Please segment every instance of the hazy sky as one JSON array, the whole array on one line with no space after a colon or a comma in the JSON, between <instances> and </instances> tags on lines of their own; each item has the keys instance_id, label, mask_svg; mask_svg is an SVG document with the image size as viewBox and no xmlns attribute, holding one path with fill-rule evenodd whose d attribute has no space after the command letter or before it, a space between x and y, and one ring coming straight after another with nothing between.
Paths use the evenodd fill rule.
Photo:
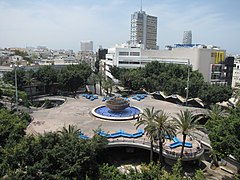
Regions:
<instances>
[{"instance_id":1,"label":"hazy sky","mask_svg":"<svg viewBox=\"0 0 240 180\"><path fill-rule=\"evenodd\" d=\"M130 37L130 22L132 13L140 10L140 0L0 0L0 47L21 47L42 45L54 49L72 49L76 51L80 49L80 41L87 40L93 40L95 50L101 44L104 48L108 48L118 44L126 42ZM161 50L166 45L171 45L182 42L183 31L188 30L192 30L193 36L193 43L197 43L217 45L231 53L240 53L240 0L147 0L143 0L143 9L148 15L158 16L158 44Z\"/></svg>"}]
</instances>

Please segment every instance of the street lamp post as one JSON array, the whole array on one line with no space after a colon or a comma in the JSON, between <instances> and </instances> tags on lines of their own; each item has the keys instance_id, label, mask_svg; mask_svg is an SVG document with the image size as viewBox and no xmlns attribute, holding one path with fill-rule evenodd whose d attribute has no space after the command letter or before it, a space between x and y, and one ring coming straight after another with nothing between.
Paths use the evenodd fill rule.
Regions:
<instances>
[{"instance_id":1,"label":"street lamp post","mask_svg":"<svg viewBox=\"0 0 240 180\"><path fill-rule=\"evenodd\" d=\"M188 105L188 101L187 103L188 99L189 89L189 85L190 71L190 63L188 58L187 71L188 71L187 74L187 81L186 94L186 100L185 98L186 107Z\"/></svg>"},{"instance_id":2,"label":"street lamp post","mask_svg":"<svg viewBox=\"0 0 240 180\"><path fill-rule=\"evenodd\" d=\"M16 104L16 111L18 114L18 94L17 81L17 66L14 66L15 76L15 96L16 100L15 98L16 102L15 101Z\"/></svg>"}]
</instances>

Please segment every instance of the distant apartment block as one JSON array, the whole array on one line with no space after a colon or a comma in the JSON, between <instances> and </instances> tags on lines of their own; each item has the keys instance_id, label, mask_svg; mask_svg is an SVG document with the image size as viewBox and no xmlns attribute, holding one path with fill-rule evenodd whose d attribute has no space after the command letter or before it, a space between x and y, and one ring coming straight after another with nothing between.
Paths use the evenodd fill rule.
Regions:
<instances>
[{"instance_id":1,"label":"distant apartment block","mask_svg":"<svg viewBox=\"0 0 240 180\"><path fill-rule=\"evenodd\" d=\"M148 15L144 11L140 10L142 11L134 12L135 13L131 15L131 25L130 44L135 45L140 43L143 44L145 49L157 49L157 17Z\"/></svg>"},{"instance_id":2,"label":"distant apartment block","mask_svg":"<svg viewBox=\"0 0 240 180\"><path fill-rule=\"evenodd\" d=\"M80 52L81 51L91 51L92 53L93 49L93 41L81 41L80 45L81 44Z\"/></svg>"},{"instance_id":3,"label":"distant apartment block","mask_svg":"<svg viewBox=\"0 0 240 180\"><path fill-rule=\"evenodd\" d=\"M235 88L240 88L240 58L236 58L234 62L233 72L232 79L232 87Z\"/></svg>"},{"instance_id":4,"label":"distant apartment block","mask_svg":"<svg viewBox=\"0 0 240 180\"><path fill-rule=\"evenodd\" d=\"M88 64L89 64L89 65L93 71L95 69L96 55L96 53L92 51L79 51L77 55L77 60L80 62L84 62Z\"/></svg>"},{"instance_id":5,"label":"distant apartment block","mask_svg":"<svg viewBox=\"0 0 240 180\"><path fill-rule=\"evenodd\" d=\"M183 36L183 44L192 44L192 31L184 31Z\"/></svg>"}]
</instances>

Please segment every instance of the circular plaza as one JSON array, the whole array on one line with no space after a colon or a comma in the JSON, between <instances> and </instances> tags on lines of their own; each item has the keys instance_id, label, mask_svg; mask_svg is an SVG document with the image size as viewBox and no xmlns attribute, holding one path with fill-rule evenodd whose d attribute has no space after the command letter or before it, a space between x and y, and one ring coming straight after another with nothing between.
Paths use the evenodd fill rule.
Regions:
<instances>
[{"instance_id":1,"label":"circular plaza","mask_svg":"<svg viewBox=\"0 0 240 180\"><path fill-rule=\"evenodd\" d=\"M101 128L101 129L105 134L109 141L109 146L129 146L143 148L150 150L150 143L148 139L140 129L145 129L141 127L137 130L135 124L138 119L137 117L128 119L127 121L116 121L114 116L110 121L92 114L97 108L105 106L105 102L103 101L101 96L94 100L90 100L81 96L76 97L78 98L62 97L58 98L65 98L65 102L61 105L50 109L42 109L40 108L32 112L33 120L27 129L27 133L36 135L48 132L61 130L64 126L75 125L83 132L86 137L92 137L94 134L94 130ZM191 107L182 106L164 101L156 100L149 95L141 101L139 101L130 97L129 100L131 107L136 107L142 111L144 109L153 107L157 110L163 110L170 118L173 117L182 110L188 109L194 112L201 111L202 109ZM175 160L179 157L180 153L182 139L181 134L177 135L175 140L171 139L166 140L163 147L164 148L163 155L164 156L171 160ZM186 142L192 145L184 148L184 160L192 160L199 159L203 153L203 149L200 142L192 138L188 137ZM174 143L177 144L176 147L170 146ZM156 145L155 152L158 151L157 147Z\"/></svg>"}]
</instances>

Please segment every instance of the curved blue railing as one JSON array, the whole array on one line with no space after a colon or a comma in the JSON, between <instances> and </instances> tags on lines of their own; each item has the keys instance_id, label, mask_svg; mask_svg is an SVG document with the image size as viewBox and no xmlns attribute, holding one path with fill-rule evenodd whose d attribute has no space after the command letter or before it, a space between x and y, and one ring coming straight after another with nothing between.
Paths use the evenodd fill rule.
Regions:
<instances>
[{"instance_id":1,"label":"curved blue railing","mask_svg":"<svg viewBox=\"0 0 240 180\"><path fill-rule=\"evenodd\" d=\"M132 134L124 132L121 128L118 132L110 134L105 132L101 130L99 131L99 135L104 136L107 138L115 138L122 137L131 138L135 138L142 137L144 133L145 132L141 129L139 129L137 133L134 133Z\"/></svg>"},{"instance_id":2,"label":"curved blue railing","mask_svg":"<svg viewBox=\"0 0 240 180\"><path fill-rule=\"evenodd\" d=\"M124 132L121 128L120 130L119 130L115 133L110 134L105 132L102 130L99 131L98 134L107 138L116 138L120 137L131 138L138 138L143 136L144 132L144 130L140 129L139 128L138 132L132 134ZM88 139L90 138L82 133L84 132L80 132L79 137L82 139Z\"/></svg>"},{"instance_id":3,"label":"curved blue railing","mask_svg":"<svg viewBox=\"0 0 240 180\"><path fill-rule=\"evenodd\" d=\"M134 133L133 134L124 132L121 128L120 130L119 130L115 133L109 134L111 133L106 133L105 131L101 130L98 132L98 134L107 138L117 138L121 137L128 138L138 138L143 136L144 134L144 130L140 129L138 129L138 132ZM176 148L183 145L183 142L179 140L176 136L172 136L171 138L174 142L175 143L173 143L169 145L171 149ZM81 132L80 131L79 137L82 139L89 139L89 137L83 134L85 133ZM186 142L184 143L184 147L191 148L192 148L192 143ZM166 135L166 138L169 139L170 139L170 138L168 135Z\"/></svg>"}]
</instances>

